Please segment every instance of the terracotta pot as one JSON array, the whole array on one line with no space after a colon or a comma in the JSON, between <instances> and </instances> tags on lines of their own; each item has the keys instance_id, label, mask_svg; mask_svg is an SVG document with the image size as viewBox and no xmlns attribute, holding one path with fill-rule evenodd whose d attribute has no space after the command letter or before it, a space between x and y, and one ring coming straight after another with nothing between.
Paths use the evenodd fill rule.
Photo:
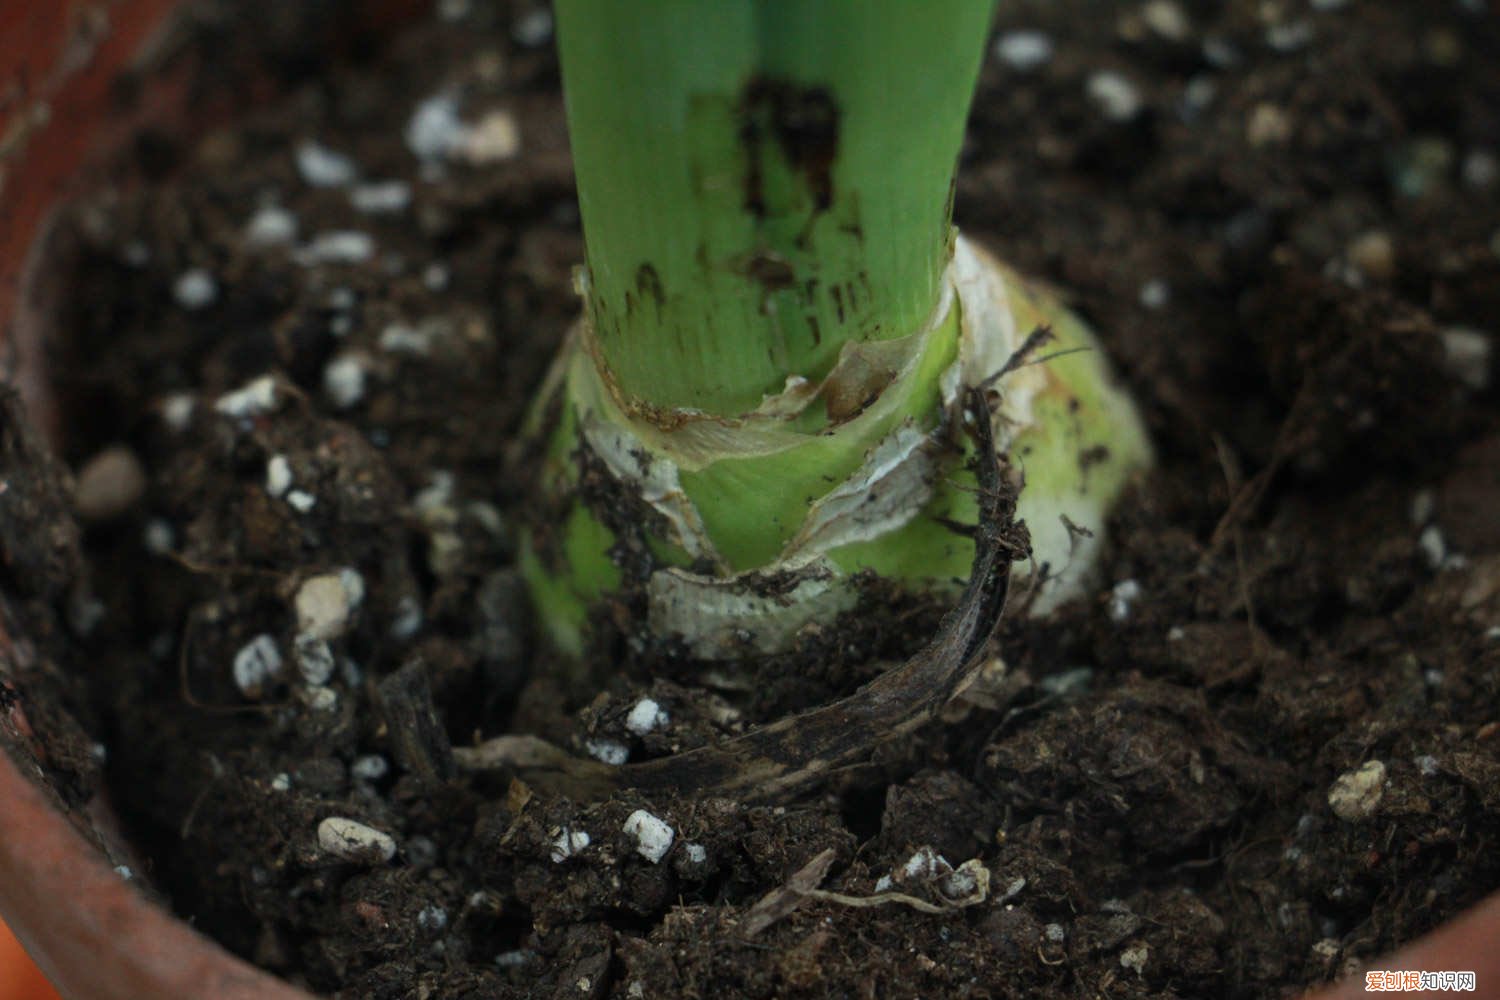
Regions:
<instances>
[{"instance_id":1,"label":"terracotta pot","mask_svg":"<svg viewBox=\"0 0 1500 1000\"><path fill-rule=\"evenodd\" d=\"M0 376L20 388L32 419L54 443L60 433L42 362L52 293L42 262L42 248L54 207L83 188L91 172L144 126L186 135L271 93L274 88L259 80L235 80L233 87L204 88L193 64L162 44L192 3L181 0L24 0L0 5ZM116 872L100 845L116 857L129 855L102 795L81 814L69 811L45 783L40 751L23 708L0 671L0 914L63 996L80 1000L144 1000L150 998L310 1000L310 995L246 964L177 919ZM425 7L425 0L357 0L319 8L342 16L335 44L381 29ZM23 646L7 635L0 615L0 659L14 664ZM128 99L118 86L125 75L131 78Z\"/></svg>"},{"instance_id":2,"label":"terracotta pot","mask_svg":"<svg viewBox=\"0 0 1500 1000\"><path fill-rule=\"evenodd\" d=\"M1471 972L1475 979L1475 992L1467 995L1492 998L1500 995L1500 895L1496 894L1430 933L1369 967L1369 973L1411 974L1417 972ZM1327 989L1311 995L1304 1000L1354 1000L1372 995L1367 988L1367 973L1363 971ZM1402 991L1402 997L1451 997L1455 995L1451 988Z\"/></svg>"},{"instance_id":3,"label":"terracotta pot","mask_svg":"<svg viewBox=\"0 0 1500 1000\"><path fill-rule=\"evenodd\" d=\"M189 112L190 65L143 72L182 0L71 0L65 3L22 2L0 5L0 376L20 385L34 421L56 441L59 431L41 360L49 312L39 255L51 209L78 189L80 178L144 124L187 130L266 91L247 85L217 103L195 95ZM64 996L81 1000L142 1000L146 998L310 1000L310 995L246 964L175 918L115 871L100 845L128 854L104 802L96 801L82 814L71 813L45 784L29 722L0 676L0 886L0 914ZM1500 994L1500 896L1496 896L1376 966L1382 970L1474 971L1480 997ZM387 25L425 6L424 0L368 0L351 8L361 27ZM1342 1000L1366 994L1363 974L1309 999ZM139 78L128 112L122 113L113 88L124 70ZM14 663L17 650L0 624L0 656Z\"/></svg>"}]
</instances>

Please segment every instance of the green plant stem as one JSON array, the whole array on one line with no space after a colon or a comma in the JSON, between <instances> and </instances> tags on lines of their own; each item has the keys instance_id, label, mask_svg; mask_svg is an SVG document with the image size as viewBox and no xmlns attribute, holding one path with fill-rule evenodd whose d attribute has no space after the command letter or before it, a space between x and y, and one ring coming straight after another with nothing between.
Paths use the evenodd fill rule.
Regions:
<instances>
[{"instance_id":1,"label":"green plant stem","mask_svg":"<svg viewBox=\"0 0 1500 1000\"><path fill-rule=\"evenodd\" d=\"M930 319L951 252L951 185L992 4L986 0L558 0L558 32L587 255L587 307L595 333L596 363L630 412L668 422L677 409L731 417L753 410L797 375L816 382L832 368L843 344L908 337Z\"/></svg>"},{"instance_id":2,"label":"green plant stem","mask_svg":"<svg viewBox=\"0 0 1500 1000\"><path fill-rule=\"evenodd\" d=\"M680 639L687 654L709 661L784 650L809 626L854 608L868 574L920 593L955 593L974 548L961 529L978 517L958 403L967 390L992 383L1033 328L1051 328L1060 357L1010 370L994 389L995 438L1026 485L1019 502L1043 577L1034 609L1080 594L1111 505L1151 453L1138 417L1081 322L956 233L951 224L954 169L989 18L990 0L559 0L559 38L586 247L585 309L534 411L544 516L531 526L521 557L543 625L563 652L581 652L588 609L612 593L627 596L608 607L646 611L631 628Z\"/></svg>"}]
</instances>

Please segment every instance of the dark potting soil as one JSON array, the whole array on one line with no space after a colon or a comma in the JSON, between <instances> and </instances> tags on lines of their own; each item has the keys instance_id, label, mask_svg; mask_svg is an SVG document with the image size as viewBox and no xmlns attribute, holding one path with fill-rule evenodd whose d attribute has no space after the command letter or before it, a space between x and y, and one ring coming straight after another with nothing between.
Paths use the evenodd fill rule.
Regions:
<instances>
[{"instance_id":1,"label":"dark potting soil","mask_svg":"<svg viewBox=\"0 0 1500 1000\"><path fill-rule=\"evenodd\" d=\"M957 223L1015 265L1056 285L1093 324L1146 412L1161 464L1121 508L1097 592L1044 621L1006 618L983 677L934 724L804 798L769 807L683 793L568 802L499 774L454 778L446 743L528 731L585 755L643 760L707 743L852 690L927 640L937 608L881 606L825 627L751 683L621 641L599 642L585 670L570 669L538 642L513 560L531 470L516 445L519 421L577 307L569 271L583 257L547 12L450 1L378 52L325 68L273 108L186 146L150 143L149 182L122 181L76 205L57 242L64 333L53 352L82 529L58 506L67 482L11 412L0 448L8 490L0 511L5 583L27 642L11 652L5 698L23 704L68 803L106 792L141 849L130 876L239 954L313 990L350 998L788 996L1269 997L1325 980L1426 931L1500 884L1500 418L1493 357L1500 304L1500 23L1477 2L1005 3L981 82L957 186ZM640 809L675 835L659 860L625 824ZM359 822L352 851L319 839L330 816Z\"/></svg>"}]
</instances>

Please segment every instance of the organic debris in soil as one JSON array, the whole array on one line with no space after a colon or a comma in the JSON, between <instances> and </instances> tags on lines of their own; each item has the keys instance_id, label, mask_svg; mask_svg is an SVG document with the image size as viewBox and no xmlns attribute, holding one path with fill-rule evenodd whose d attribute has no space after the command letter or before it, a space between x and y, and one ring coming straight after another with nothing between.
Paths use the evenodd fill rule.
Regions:
<instances>
[{"instance_id":1,"label":"organic debris in soil","mask_svg":"<svg viewBox=\"0 0 1500 1000\"><path fill-rule=\"evenodd\" d=\"M2 522L11 648L0 663L8 712L24 711L71 803L106 789L150 862L139 876L235 951L315 990L346 997L813 995L1106 997L1274 997L1329 978L1430 928L1500 884L1500 556L1492 512L1500 508L1494 317L1500 301L1500 25L1476 4L1068 3L1006 5L985 65L957 190L957 222L1015 266L1067 289L1144 405L1161 465L1121 508L1097 592L1044 621L1010 618L938 718L804 797L763 804L681 788L567 800L502 774L451 776L444 753L502 733L528 733L578 756L648 767L852 693L929 640L937 615L871 590L872 613L824 624L758 676L704 670L611 624L588 671L570 672L532 638L512 545L531 468L513 442L528 402L576 309L569 270L583 259L546 9L452 2L363 61L333 65L274 109L170 152L174 176L108 189L77 204L60 238L55 274L70 287L54 359L67 408L65 457L90 492L78 561L53 496L62 480L6 412Z\"/></svg>"}]
</instances>

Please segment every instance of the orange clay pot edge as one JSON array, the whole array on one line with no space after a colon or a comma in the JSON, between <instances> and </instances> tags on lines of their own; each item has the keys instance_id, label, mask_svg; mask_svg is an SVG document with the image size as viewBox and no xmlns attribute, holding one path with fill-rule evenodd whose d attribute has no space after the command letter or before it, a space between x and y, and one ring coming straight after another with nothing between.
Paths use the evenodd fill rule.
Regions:
<instances>
[{"instance_id":1,"label":"orange clay pot edge","mask_svg":"<svg viewBox=\"0 0 1500 1000\"><path fill-rule=\"evenodd\" d=\"M20 98L0 104L0 375L19 386L38 425L55 436L57 427L40 359L48 315L38 252L52 206L72 191L83 166L129 134L131 124L110 115L110 82L162 25L181 0L67 0L60 3L0 4L0 97ZM119 875L5 751L0 754L0 913L64 996L81 1000L143 1000L150 997L309 1000L309 995L235 958L151 902ZM1479 996L1500 996L1500 901L1498 894L1373 967L1378 969L1476 972ZM371 23L398 21L423 6L423 0L373 0L363 12ZM1307 1000L1346 1000L1367 995L1363 973L1309 996ZM148 111L170 116L182 93L167 80ZM9 654L9 639L0 628L0 653ZM20 143L6 143L20 128L27 133ZM43 103L47 113L24 123Z\"/></svg>"},{"instance_id":2,"label":"orange clay pot edge","mask_svg":"<svg viewBox=\"0 0 1500 1000\"><path fill-rule=\"evenodd\" d=\"M133 123L114 113L110 89L113 78L162 29L178 0L71 0L55 3L0 3L0 191L0 376L18 386L34 419L46 430L55 431L55 416L41 363L47 311L38 248L54 205L74 191L82 169L128 135ZM28 775L4 747L28 740L24 709L14 705L0 715L0 915L63 995L78 1000L144 1000L164 997L287 1000L310 1000L306 993L249 966L170 915L121 877L40 786L41 775ZM180 105L181 86L167 79L142 107L147 114L172 116ZM0 657L14 661L11 639L0 625Z\"/></svg>"},{"instance_id":3,"label":"orange clay pot edge","mask_svg":"<svg viewBox=\"0 0 1500 1000\"><path fill-rule=\"evenodd\" d=\"M1465 995L1479 997L1500 997L1500 894L1494 894L1426 935L1367 967L1368 971L1415 972L1469 972L1475 974L1476 988L1474 992L1457 994L1450 990L1417 990L1400 992L1401 997L1451 997ZM1328 988L1310 994L1303 1000L1352 1000L1375 995L1366 989L1366 972L1362 971Z\"/></svg>"},{"instance_id":4,"label":"orange clay pot edge","mask_svg":"<svg viewBox=\"0 0 1500 1000\"><path fill-rule=\"evenodd\" d=\"M108 866L102 855L78 833L40 789L22 775L10 755L0 752L0 801L5 803L0 839L0 910L33 959L64 996L84 1000L142 1000L166 997L235 1000L309 1000L310 995L248 965L209 941L153 903Z\"/></svg>"}]
</instances>

